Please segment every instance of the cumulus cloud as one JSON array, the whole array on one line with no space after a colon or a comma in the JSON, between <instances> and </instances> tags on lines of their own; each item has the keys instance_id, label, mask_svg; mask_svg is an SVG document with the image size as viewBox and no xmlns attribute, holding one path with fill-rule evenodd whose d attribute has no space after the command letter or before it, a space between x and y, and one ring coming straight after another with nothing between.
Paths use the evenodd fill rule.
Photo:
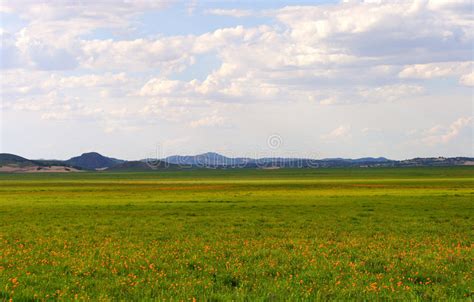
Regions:
<instances>
[{"instance_id":1,"label":"cumulus cloud","mask_svg":"<svg viewBox=\"0 0 474 302\"><path fill-rule=\"evenodd\" d=\"M469 52L471 37L467 29L473 22L462 12L463 2L456 5L436 5L404 2L376 4L368 3L348 3L320 6L292 6L265 12L266 16L272 16L287 28L269 26L224 28L200 35L175 36L126 40L86 40L80 35L102 27L130 27L130 17L149 9L160 9L164 5L145 2L120 2L108 12L108 5L97 4L93 9L94 18L83 12L81 4L61 5L38 5L30 3L24 7L11 5L10 10L17 12L31 24L16 34L16 40L11 49L5 48L5 56L12 56L18 47L20 56L29 60L25 66L46 70L81 68L116 72L157 70L161 75L146 82L138 92L142 97L164 96L182 96L235 102L280 99L286 100L315 99L326 105L371 100L389 101L423 93L423 88L417 85L396 83L373 87L360 85L361 81L366 83L383 79L387 82L413 78L430 78L455 74L460 77L460 84L469 85L470 77L466 70L472 63L462 61L409 64L413 53L422 52L424 60L438 61L444 59L435 48L436 43L451 43L441 55L451 57ZM201 81L184 81L170 80L167 75L184 70L195 63L197 54L216 52L223 64ZM214 9L207 12L217 14L249 15L250 11ZM51 37L35 34L42 28L48 28L45 32L61 32ZM377 41L378 47L364 48L367 41ZM358 93L349 95L341 90L350 88ZM74 23L88 23L84 28ZM105 89L100 95L110 95ZM451 33L458 33L455 40ZM424 42L420 49L419 40ZM330 96L325 89L332 91Z\"/></svg>"},{"instance_id":2,"label":"cumulus cloud","mask_svg":"<svg viewBox=\"0 0 474 302\"><path fill-rule=\"evenodd\" d=\"M293 6L273 11L275 15L289 29L290 37L301 52L301 56L312 57L312 53L321 52L321 47L328 54L342 58L353 56L359 59L351 61L355 64L363 63L367 65L376 64L382 60L386 64L402 64L426 62L452 61L454 56L465 61L470 59L472 35L469 28L473 24L471 16L461 13L457 6L437 6L427 5L428 2L412 2L408 1L396 2L390 1L378 4L374 3L345 3L325 6L303 7ZM463 1L464 7L469 8L469 1ZM445 50L440 53L439 49Z\"/></svg>"},{"instance_id":3,"label":"cumulus cloud","mask_svg":"<svg viewBox=\"0 0 474 302\"><path fill-rule=\"evenodd\" d=\"M474 119L471 117L459 117L456 121L452 122L449 126L445 127L446 126L438 125L433 127L428 130L425 135L422 139L422 142L428 144L428 145L445 144L451 141L456 138L460 135L462 131L466 130L470 130L472 133L473 121Z\"/></svg>"},{"instance_id":4,"label":"cumulus cloud","mask_svg":"<svg viewBox=\"0 0 474 302\"><path fill-rule=\"evenodd\" d=\"M73 97L65 95L53 91L46 94L42 95L24 97L16 99L15 102L8 102L3 105L3 110L10 110L26 112L31 112L39 115L42 120L98 120L102 115L105 109L95 106L90 106L83 103L81 101L78 97Z\"/></svg>"},{"instance_id":5,"label":"cumulus cloud","mask_svg":"<svg viewBox=\"0 0 474 302\"><path fill-rule=\"evenodd\" d=\"M387 85L378 87L370 88L360 88L358 93L365 99L377 102L391 101L395 101L401 99L415 96L420 94L424 91L423 87L418 85L400 84L394 84L392 85Z\"/></svg>"},{"instance_id":6,"label":"cumulus cloud","mask_svg":"<svg viewBox=\"0 0 474 302\"><path fill-rule=\"evenodd\" d=\"M340 126L334 129L328 133L321 136L322 139L327 140L332 140L346 138L350 137L351 130L351 126L349 125L340 125Z\"/></svg>"},{"instance_id":7,"label":"cumulus cloud","mask_svg":"<svg viewBox=\"0 0 474 302\"><path fill-rule=\"evenodd\" d=\"M24 0L20 1L11 1L3 5L9 14L15 14L28 24L14 35L16 39L15 44L24 61L24 66L30 65L35 68L45 70L69 70L78 67L83 50L79 46L81 37L96 30L105 28L118 30L129 31L135 16L149 10L159 10L166 6L166 2L152 1L132 1L67 2L55 1L43 2Z\"/></svg>"},{"instance_id":8,"label":"cumulus cloud","mask_svg":"<svg viewBox=\"0 0 474 302\"><path fill-rule=\"evenodd\" d=\"M423 64L406 65L399 73L399 78L412 79L423 79L427 80L440 77L445 77L454 76L459 77L459 83L466 86L472 86L472 78L473 61L468 61L464 62L442 62Z\"/></svg>"},{"instance_id":9,"label":"cumulus cloud","mask_svg":"<svg viewBox=\"0 0 474 302\"><path fill-rule=\"evenodd\" d=\"M236 9L210 9L205 11L208 14L221 16L225 16L238 17L236 18L243 17L247 17L252 15L254 13L250 10Z\"/></svg>"},{"instance_id":10,"label":"cumulus cloud","mask_svg":"<svg viewBox=\"0 0 474 302\"><path fill-rule=\"evenodd\" d=\"M227 120L223 117L218 115L218 112L215 112L210 115L190 122L190 126L193 128L204 127L223 126Z\"/></svg>"},{"instance_id":11,"label":"cumulus cloud","mask_svg":"<svg viewBox=\"0 0 474 302\"><path fill-rule=\"evenodd\" d=\"M68 94L69 95L74 95L73 89L87 88L87 90L80 90L75 92L83 95L86 93L99 93L100 89L107 88L112 91L119 90L124 94L133 90L136 80L127 76L125 72L117 73L89 74L74 76L67 76L56 73L52 73L44 71L27 71L19 69L13 69L3 72L2 81L2 95L8 97L7 102L13 102L18 98L27 95L43 95L51 92Z\"/></svg>"},{"instance_id":12,"label":"cumulus cloud","mask_svg":"<svg viewBox=\"0 0 474 302\"><path fill-rule=\"evenodd\" d=\"M167 78L153 78L146 83L140 90L139 95L144 96L151 96L171 94L176 92L182 85L180 81L165 79Z\"/></svg>"},{"instance_id":13,"label":"cumulus cloud","mask_svg":"<svg viewBox=\"0 0 474 302\"><path fill-rule=\"evenodd\" d=\"M24 64L22 56L20 50L16 45L16 41L14 36L10 33L4 30L0 30L0 38L1 42L0 53L0 68L5 69L13 68L21 66Z\"/></svg>"},{"instance_id":14,"label":"cumulus cloud","mask_svg":"<svg viewBox=\"0 0 474 302\"><path fill-rule=\"evenodd\" d=\"M380 71L392 69L396 65L405 66L400 73L401 78L418 77L449 73L449 62L439 70L430 71L430 66L421 67L406 65L415 61L445 61L449 57L470 58L472 37L469 30L473 20L461 12L466 3L438 5L404 2L374 3L347 3L319 6L292 6L265 12L267 16L273 17L281 23L277 26L269 26L224 28L200 35L174 36L154 38L91 40L81 38L81 34L105 26L128 27L131 23L130 17L146 10L162 8L163 4L119 2L109 13L105 8L110 6L97 4L93 9L94 18L81 11L81 3L64 7L60 5L31 5L21 14L24 18L44 26L54 26L55 30L45 30L45 32L62 32L51 37L45 37L36 34L37 28L30 25L18 34L18 44L37 69L69 69L77 67L117 71L125 69L135 71L157 70L165 74L183 71L195 63L196 55L216 51L224 66L231 64L246 72L245 76L251 80L263 82L260 90L268 90L269 85L297 82L309 84L355 81L363 74L364 80L374 80L380 77ZM246 15L250 11L215 9L208 13ZM87 23L85 28L63 21L72 16L75 21ZM228 93L235 94L237 88L227 87ZM224 75L233 83L232 74ZM391 72L386 72L387 81L392 76ZM21 11L21 7L13 6L13 10ZM67 33L68 37L63 42L61 37ZM447 51L439 52L440 47ZM289 87L296 90L301 87Z\"/></svg>"},{"instance_id":15,"label":"cumulus cloud","mask_svg":"<svg viewBox=\"0 0 474 302\"><path fill-rule=\"evenodd\" d=\"M49 85L53 85L59 86L63 88L77 88L82 87L86 88L97 87L103 87L110 86L123 85L132 80L123 72L115 74L111 73L106 73L102 75L93 74L89 74L80 76L56 76L54 75L50 77L50 81L54 83L49 83Z\"/></svg>"},{"instance_id":16,"label":"cumulus cloud","mask_svg":"<svg viewBox=\"0 0 474 302\"><path fill-rule=\"evenodd\" d=\"M473 86L472 59L473 21L470 1L347 1L328 5L289 6L267 10L211 9L203 13L231 17L241 17L242 24L252 15L252 24L215 29L209 32L177 35L144 34L136 30L142 14L162 9L171 4L153 1L110 1L65 3L61 2L11 1L2 5L2 10L23 20L21 26L2 30L1 64L3 69L1 83L4 110L17 112L33 110L46 120L89 119L102 120L108 131L116 131L130 122L132 128L162 122L179 124L190 129L225 125L229 121L225 110L217 111L225 104L272 106L283 108L302 106L304 113L316 111L328 112L328 116L343 107L356 105L393 106L398 100L417 99L428 91L432 80L453 77L460 85ZM439 132L425 133L427 141L450 141L456 134L457 124L452 128L439 121ZM352 120L319 137L326 140L350 137ZM447 94L467 90L447 81L446 87L440 88ZM212 67L201 68L201 57L211 57ZM262 25L255 25L254 19L263 16ZM112 32L104 37L97 33L104 30ZM191 5L192 15L200 12ZM231 120L245 120L244 115ZM198 76L189 71L199 69Z\"/></svg>"},{"instance_id":17,"label":"cumulus cloud","mask_svg":"<svg viewBox=\"0 0 474 302\"><path fill-rule=\"evenodd\" d=\"M192 114L191 110L189 107L182 104L174 104L167 99L153 99L145 104L140 110L139 108L139 113L145 120L150 121L154 121L158 119L164 120L170 122L181 122L189 119Z\"/></svg>"},{"instance_id":18,"label":"cumulus cloud","mask_svg":"<svg viewBox=\"0 0 474 302\"><path fill-rule=\"evenodd\" d=\"M45 2L30 0L22 0L18 1L10 1L2 4L3 9L10 14L14 13L24 20L28 22L27 29L33 33L37 38L46 39L54 44L60 43L72 38L92 31L98 28L122 28L126 30L132 23L132 17L136 16L146 11L160 10L168 6L170 2L164 1L150 1L146 0L132 1L113 1L107 0L103 1L87 2L76 1L67 3L55 0Z\"/></svg>"},{"instance_id":19,"label":"cumulus cloud","mask_svg":"<svg viewBox=\"0 0 474 302\"><path fill-rule=\"evenodd\" d=\"M463 85L468 86L474 86L474 72L471 71L471 72L462 76L461 77L459 82Z\"/></svg>"},{"instance_id":20,"label":"cumulus cloud","mask_svg":"<svg viewBox=\"0 0 474 302\"><path fill-rule=\"evenodd\" d=\"M192 38L180 37L170 37L157 40L141 39L137 39L129 41L115 41L111 39L105 40L85 40L81 41L81 53L79 59L83 67L90 69L115 70L121 70L125 69L133 71L141 71L159 68L164 72L181 71L194 62L193 54L187 51L192 45Z\"/></svg>"}]
</instances>

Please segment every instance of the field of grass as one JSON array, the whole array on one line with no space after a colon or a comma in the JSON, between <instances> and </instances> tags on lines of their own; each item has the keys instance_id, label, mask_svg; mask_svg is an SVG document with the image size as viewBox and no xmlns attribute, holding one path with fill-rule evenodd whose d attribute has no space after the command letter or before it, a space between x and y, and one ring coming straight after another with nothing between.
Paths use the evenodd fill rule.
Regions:
<instances>
[{"instance_id":1,"label":"field of grass","mask_svg":"<svg viewBox=\"0 0 474 302\"><path fill-rule=\"evenodd\" d=\"M231 170L198 170L137 173L5 174L0 174L0 300L28 301L60 298L64 300L150 300L154 298L188 301L198 300L246 300L389 299L450 299L473 300L473 263L474 169L470 167L452 168L334 169Z\"/></svg>"}]
</instances>

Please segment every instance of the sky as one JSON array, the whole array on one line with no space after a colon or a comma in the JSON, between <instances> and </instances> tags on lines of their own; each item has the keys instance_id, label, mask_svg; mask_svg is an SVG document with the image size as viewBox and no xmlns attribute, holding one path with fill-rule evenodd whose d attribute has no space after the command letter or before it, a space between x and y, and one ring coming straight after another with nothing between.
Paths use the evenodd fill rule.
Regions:
<instances>
[{"instance_id":1,"label":"sky","mask_svg":"<svg viewBox=\"0 0 474 302\"><path fill-rule=\"evenodd\" d=\"M54 1L8 1L0 0L1 63L0 68L0 152L14 153L28 158L65 159L91 151L122 159L135 159L215 152L230 156L281 156L314 158L382 156L393 159L439 156L473 156L473 85L474 10L471 1L448 0L444 1L188 1Z\"/></svg>"}]
</instances>

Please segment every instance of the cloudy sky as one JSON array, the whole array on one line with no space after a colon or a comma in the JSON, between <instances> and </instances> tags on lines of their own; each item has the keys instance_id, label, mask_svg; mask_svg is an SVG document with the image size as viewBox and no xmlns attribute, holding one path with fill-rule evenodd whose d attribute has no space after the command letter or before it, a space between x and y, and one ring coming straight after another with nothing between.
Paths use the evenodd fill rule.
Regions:
<instances>
[{"instance_id":1,"label":"cloudy sky","mask_svg":"<svg viewBox=\"0 0 474 302\"><path fill-rule=\"evenodd\" d=\"M473 156L473 17L471 1L288 1L225 1L160 2L149 1L4 1L0 3L1 65L1 136L0 151L18 154L30 158L52 158L65 159L87 151L97 151L110 156L127 159L137 159L155 155L190 154L214 151L231 156L305 156L314 158L379 156L400 159L422 156Z\"/></svg>"}]
</instances>

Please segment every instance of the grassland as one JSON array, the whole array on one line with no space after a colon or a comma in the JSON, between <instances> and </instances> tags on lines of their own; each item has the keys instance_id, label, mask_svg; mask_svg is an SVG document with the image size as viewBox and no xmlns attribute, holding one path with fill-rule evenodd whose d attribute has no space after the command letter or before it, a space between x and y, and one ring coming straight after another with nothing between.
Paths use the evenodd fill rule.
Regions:
<instances>
[{"instance_id":1,"label":"grassland","mask_svg":"<svg viewBox=\"0 0 474 302\"><path fill-rule=\"evenodd\" d=\"M469 167L448 168L250 170L206 170L139 173L4 174L0 174L0 300L28 301L60 298L64 300L151 300L155 298L170 300L246 300L389 299L448 299L472 301L473 295L473 244L472 219L474 212L474 169Z\"/></svg>"}]
</instances>

